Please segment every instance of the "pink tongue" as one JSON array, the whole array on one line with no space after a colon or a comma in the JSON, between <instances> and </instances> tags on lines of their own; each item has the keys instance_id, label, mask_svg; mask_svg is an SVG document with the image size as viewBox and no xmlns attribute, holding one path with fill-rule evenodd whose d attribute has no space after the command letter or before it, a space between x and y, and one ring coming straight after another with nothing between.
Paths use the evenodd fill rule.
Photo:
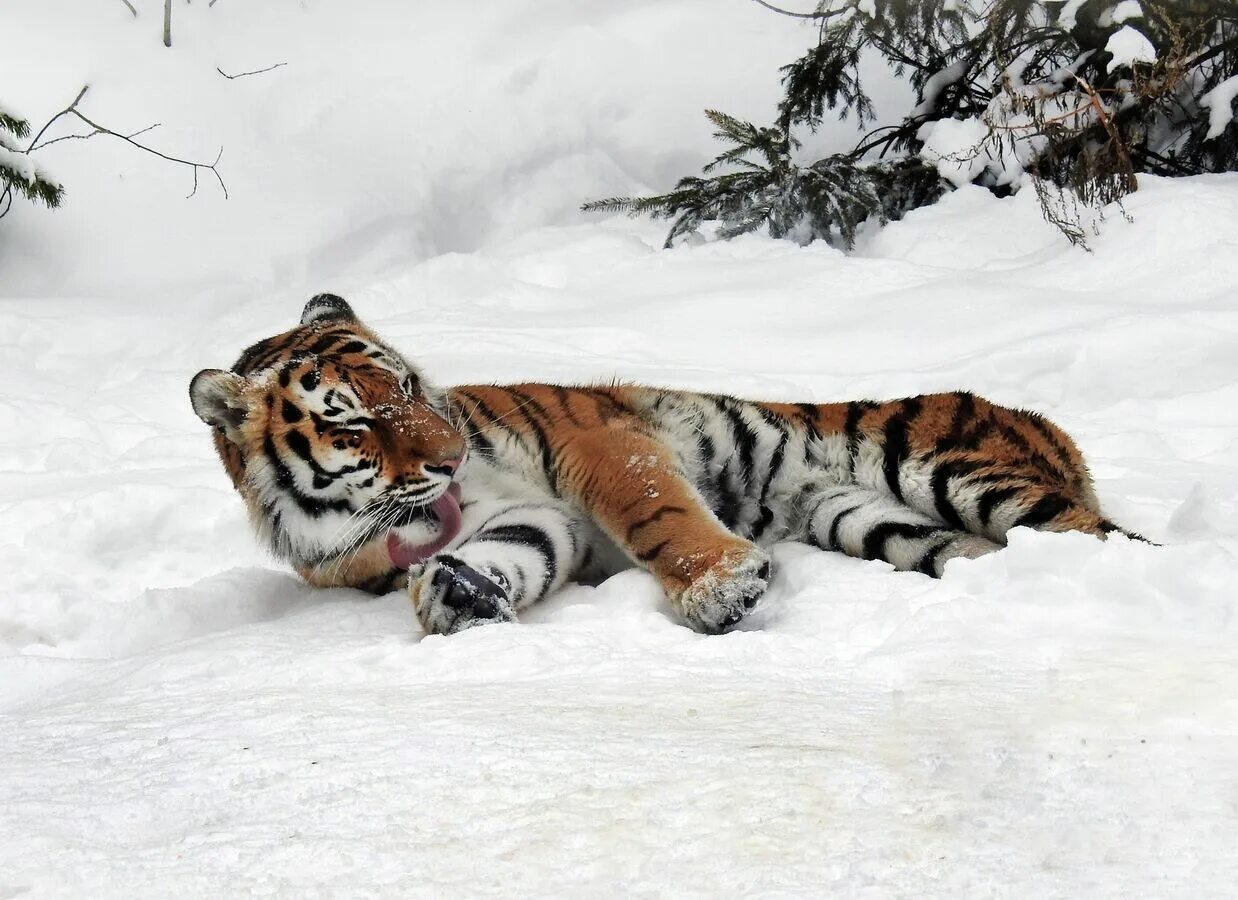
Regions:
<instances>
[{"instance_id":1,"label":"pink tongue","mask_svg":"<svg viewBox=\"0 0 1238 900\"><path fill-rule=\"evenodd\" d=\"M462 517L459 501L460 490L457 484L452 484L447 491L430 506L440 521L440 532L437 538L430 543L417 545L404 542L394 531L387 535L387 547L390 559L395 567L405 569L433 555L449 543L460 532Z\"/></svg>"}]
</instances>

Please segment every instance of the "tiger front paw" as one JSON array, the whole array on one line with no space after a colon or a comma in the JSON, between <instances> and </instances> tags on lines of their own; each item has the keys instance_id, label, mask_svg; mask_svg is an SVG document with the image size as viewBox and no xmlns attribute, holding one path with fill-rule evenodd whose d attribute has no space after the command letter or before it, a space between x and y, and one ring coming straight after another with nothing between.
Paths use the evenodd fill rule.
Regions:
<instances>
[{"instance_id":1,"label":"tiger front paw","mask_svg":"<svg viewBox=\"0 0 1238 900\"><path fill-rule=\"evenodd\" d=\"M452 556L440 555L410 570L410 594L417 617L428 634L453 634L479 625L516 621L516 614L501 576L489 570L481 571Z\"/></svg>"},{"instance_id":2,"label":"tiger front paw","mask_svg":"<svg viewBox=\"0 0 1238 900\"><path fill-rule=\"evenodd\" d=\"M753 546L746 550L727 552L721 559L693 581L678 597L678 605L685 621L694 629L705 634L718 634L729 630L754 608L768 586L771 575L771 562L769 554L757 547Z\"/></svg>"}]
</instances>

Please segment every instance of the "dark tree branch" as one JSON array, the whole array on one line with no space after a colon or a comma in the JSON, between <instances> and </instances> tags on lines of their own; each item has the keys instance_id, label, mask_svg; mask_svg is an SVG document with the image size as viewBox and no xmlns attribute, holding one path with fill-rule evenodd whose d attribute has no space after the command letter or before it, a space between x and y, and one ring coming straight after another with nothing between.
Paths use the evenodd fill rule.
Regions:
<instances>
[{"instance_id":1,"label":"dark tree branch","mask_svg":"<svg viewBox=\"0 0 1238 900\"><path fill-rule=\"evenodd\" d=\"M260 74L271 71L280 67L288 65L286 62L280 62L273 65L257 70L243 72L231 75L225 72L220 68L216 66L216 71L225 78L232 80L252 75Z\"/></svg>"},{"instance_id":2,"label":"dark tree branch","mask_svg":"<svg viewBox=\"0 0 1238 900\"><path fill-rule=\"evenodd\" d=\"M38 141L51 125L60 119L60 118L73 112L89 89L89 84L82 88L69 106L52 116L42 127L32 140L26 151L28 154L38 148Z\"/></svg>"},{"instance_id":3,"label":"dark tree branch","mask_svg":"<svg viewBox=\"0 0 1238 900\"><path fill-rule=\"evenodd\" d=\"M195 196L198 184L198 169L209 170L216 179L225 198L229 196L226 186L217 167L223 151L222 145L214 161L210 164L171 156L135 140L139 136L159 126L158 122L128 134L121 133L100 124L81 113L78 106L90 87L84 86L69 106L56 114L40 129L25 152L30 153L62 140L87 139L100 135L115 137L138 149L173 163L190 167L193 174L193 188L187 197ZM93 129L89 133L67 135L40 143L40 139L54 123L65 116L73 116Z\"/></svg>"},{"instance_id":4,"label":"dark tree branch","mask_svg":"<svg viewBox=\"0 0 1238 900\"><path fill-rule=\"evenodd\" d=\"M763 0L752 0L757 4L772 11L785 16L813 20L826 20L840 14L843 10L838 10L827 12L823 12L801 13L780 8L773 5Z\"/></svg>"}]
</instances>

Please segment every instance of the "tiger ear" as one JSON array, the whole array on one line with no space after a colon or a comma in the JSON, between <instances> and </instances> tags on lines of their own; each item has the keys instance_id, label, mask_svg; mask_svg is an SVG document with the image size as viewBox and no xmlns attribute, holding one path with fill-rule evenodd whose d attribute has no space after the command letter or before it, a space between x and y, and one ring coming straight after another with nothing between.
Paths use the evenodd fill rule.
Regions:
<instances>
[{"instance_id":1,"label":"tiger ear","mask_svg":"<svg viewBox=\"0 0 1238 900\"><path fill-rule=\"evenodd\" d=\"M321 320L332 319L338 319L344 321L356 321L357 317L349 304L342 298L337 295L328 293L314 295L304 308L300 321L301 326L305 326Z\"/></svg>"},{"instance_id":2,"label":"tiger ear","mask_svg":"<svg viewBox=\"0 0 1238 900\"><path fill-rule=\"evenodd\" d=\"M223 429L225 435L235 443L239 443L240 437L239 429L247 415L247 406L242 394L246 382L244 378L234 373L216 369L206 369L199 372L191 381L189 392L194 411L203 421L212 426Z\"/></svg>"}]
</instances>

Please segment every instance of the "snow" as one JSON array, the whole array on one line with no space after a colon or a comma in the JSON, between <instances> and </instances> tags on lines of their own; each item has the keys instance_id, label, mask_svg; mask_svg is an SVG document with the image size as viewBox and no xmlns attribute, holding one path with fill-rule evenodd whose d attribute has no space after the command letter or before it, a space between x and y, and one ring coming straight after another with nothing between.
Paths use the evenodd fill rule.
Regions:
<instances>
[{"instance_id":1,"label":"snow","mask_svg":"<svg viewBox=\"0 0 1238 900\"><path fill-rule=\"evenodd\" d=\"M1145 35L1132 26L1125 25L1110 36L1106 44L1105 51L1111 54L1110 67L1132 66L1137 63L1153 63L1157 60L1155 48Z\"/></svg>"},{"instance_id":2,"label":"snow","mask_svg":"<svg viewBox=\"0 0 1238 900\"><path fill-rule=\"evenodd\" d=\"M1233 118L1233 102L1238 96L1238 74L1224 80L1201 97L1199 101L1201 105L1209 109L1209 128L1205 140L1211 140L1221 135Z\"/></svg>"},{"instance_id":3,"label":"snow","mask_svg":"<svg viewBox=\"0 0 1238 900\"><path fill-rule=\"evenodd\" d=\"M919 129L917 136L923 143L920 156L927 162L935 164L941 177L959 187L968 184L984 170L990 161L990 157L985 148L990 136L990 128L982 118L974 117L965 120L943 119L927 123Z\"/></svg>"},{"instance_id":4,"label":"snow","mask_svg":"<svg viewBox=\"0 0 1238 900\"><path fill-rule=\"evenodd\" d=\"M1109 11L1110 20L1115 24L1120 24L1134 18L1143 18L1144 15L1141 4L1136 0L1122 0Z\"/></svg>"},{"instance_id":5,"label":"snow","mask_svg":"<svg viewBox=\"0 0 1238 900\"><path fill-rule=\"evenodd\" d=\"M98 113L137 127L161 120L160 146L211 157L222 140L231 201L207 192L185 201L187 175L93 138L48 149L70 194L60 212L19 205L0 225L0 568L0 897L433 896L1226 895L1238 874L1231 841L1238 824L1238 635L1234 587L1238 563L1238 175L1142 181L1084 255L1043 222L1030 190L1003 201L972 185L863 238L853 254L756 236L660 251L665 224L574 214L581 198L665 187L715 153L698 110L736 97L728 111L759 119L777 98L777 67L803 49L812 31L744 2L727 11L710 40L735 43L725 90L708 63L726 51L690 40L710 3L666 0L586 12L581 4L514 2L451 11L415 4L177 6L173 50L159 46L154 3L133 22L122 4L55 0L6 12L28 35L0 57L7 102L52 111L89 79ZM1016 531L1002 554L952 564L940 582L797 545L778 546L771 592L738 633L703 638L674 622L652 579L637 570L568 590L514 624L423 638L406 598L310 589L262 555L186 392L201 367L227 365L247 341L291 326L312 291L341 291L365 319L438 381L622 378L791 401L883 397L963 387L1050 415L1080 440L1108 515L1164 545ZM215 75L286 59L288 67L232 82Z\"/></svg>"},{"instance_id":6,"label":"snow","mask_svg":"<svg viewBox=\"0 0 1238 900\"><path fill-rule=\"evenodd\" d=\"M0 143L0 165L11 171L15 175L28 183L34 182L37 172L34 162L28 155L12 150Z\"/></svg>"},{"instance_id":7,"label":"snow","mask_svg":"<svg viewBox=\"0 0 1238 900\"><path fill-rule=\"evenodd\" d=\"M1074 28L1076 24L1076 19L1079 9L1089 0L1046 0L1047 4L1051 5L1061 3L1061 8L1058 14L1057 25L1065 30L1070 30Z\"/></svg>"},{"instance_id":8,"label":"snow","mask_svg":"<svg viewBox=\"0 0 1238 900\"><path fill-rule=\"evenodd\" d=\"M912 112L912 116L924 116L932 114L936 107L936 101L941 92L948 86L958 81L966 73L966 61L960 60L931 75L924 84L922 101Z\"/></svg>"}]
</instances>

